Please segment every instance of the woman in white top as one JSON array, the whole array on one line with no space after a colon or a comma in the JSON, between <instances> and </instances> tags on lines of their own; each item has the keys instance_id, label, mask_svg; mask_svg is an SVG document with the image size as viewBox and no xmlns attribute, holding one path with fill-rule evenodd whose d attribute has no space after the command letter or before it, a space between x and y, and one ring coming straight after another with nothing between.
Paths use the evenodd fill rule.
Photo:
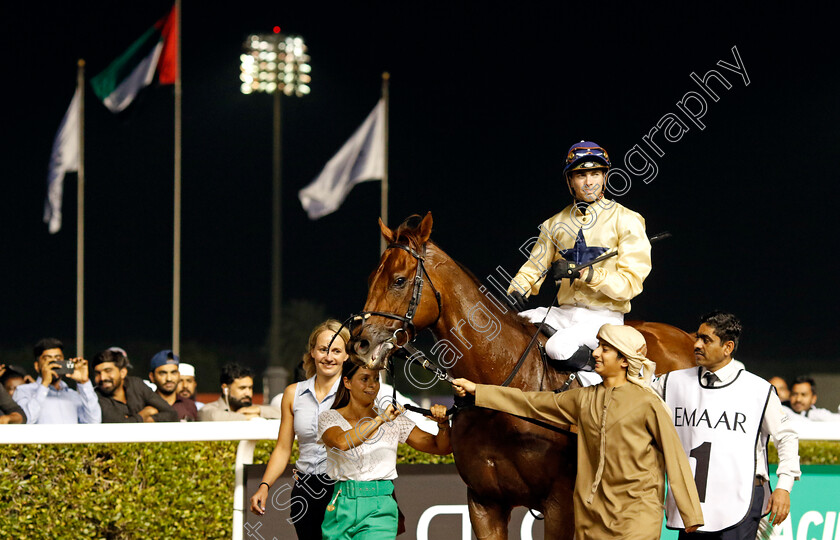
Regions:
<instances>
[{"instance_id":1,"label":"woman in white top","mask_svg":"<svg viewBox=\"0 0 840 540\"><path fill-rule=\"evenodd\" d=\"M319 443L318 418L320 413L331 408L341 379L342 367L347 357L346 346L350 339L349 331L336 320L330 319L316 327L310 335L308 351L304 354L303 361L308 380L290 385L284 391L281 403L282 416L277 443L271 455L258 490L250 500L252 512L258 515L264 514L269 488L283 472L289 460L295 435L299 443L299 457L295 465L295 482L289 500L299 497L306 500L306 505L295 505L293 509L303 508L292 518L299 539L321 539L321 524L334 482L326 476L326 449Z\"/></svg>"},{"instance_id":2,"label":"woman in white top","mask_svg":"<svg viewBox=\"0 0 840 540\"><path fill-rule=\"evenodd\" d=\"M396 476L397 444L405 442L419 451L440 455L451 454L449 423L444 405L434 405L431 409L433 419L439 423L438 435L432 435L417 428L414 423L403 415L404 409L398 404L375 403L380 384L378 371L370 370L347 361L342 368L342 382L331 410L321 413L319 420L320 438L327 448L327 474L336 481L331 502L327 507L322 526L323 539L362 538L366 540L392 539L397 535L398 521L398 509L393 495L393 480Z\"/></svg>"}]
</instances>

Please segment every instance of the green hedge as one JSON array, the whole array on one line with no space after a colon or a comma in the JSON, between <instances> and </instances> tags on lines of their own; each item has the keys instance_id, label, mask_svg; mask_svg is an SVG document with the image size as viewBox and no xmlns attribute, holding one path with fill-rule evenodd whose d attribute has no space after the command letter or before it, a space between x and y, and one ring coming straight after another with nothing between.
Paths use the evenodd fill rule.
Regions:
<instances>
[{"instance_id":1,"label":"green hedge","mask_svg":"<svg viewBox=\"0 0 840 540\"><path fill-rule=\"evenodd\" d=\"M116 540L145 538L154 539L230 539L234 475L233 466L237 442L100 444L78 445L0 445L0 538L53 539L101 539ZM840 464L840 442L809 442L799 443L802 464ZM452 456L428 456L401 444L398 457L400 463L453 463ZM274 445L273 441L262 441L256 446L254 463L266 463ZM770 448L771 463L777 459L775 449Z\"/></svg>"},{"instance_id":2,"label":"green hedge","mask_svg":"<svg viewBox=\"0 0 840 540\"><path fill-rule=\"evenodd\" d=\"M800 441L799 448L800 461L802 465L811 465L830 464L835 465L840 464L840 441ZM772 442L768 446L768 458L770 463L778 464L778 454L776 449Z\"/></svg>"}]
</instances>

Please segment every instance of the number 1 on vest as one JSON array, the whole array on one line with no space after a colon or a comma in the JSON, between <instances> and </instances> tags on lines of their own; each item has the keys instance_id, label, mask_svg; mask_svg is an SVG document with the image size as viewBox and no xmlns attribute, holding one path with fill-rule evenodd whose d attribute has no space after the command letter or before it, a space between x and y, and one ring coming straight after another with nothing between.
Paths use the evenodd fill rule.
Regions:
<instances>
[{"instance_id":1,"label":"number 1 on vest","mask_svg":"<svg viewBox=\"0 0 840 540\"><path fill-rule=\"evenodd\" d=\"M705 499L710 459L711 442L706 442L691 450L689 456L696 459L696 466L694 478L698 493L700 502L705 502Z\"/></svg>"}]
</instances>

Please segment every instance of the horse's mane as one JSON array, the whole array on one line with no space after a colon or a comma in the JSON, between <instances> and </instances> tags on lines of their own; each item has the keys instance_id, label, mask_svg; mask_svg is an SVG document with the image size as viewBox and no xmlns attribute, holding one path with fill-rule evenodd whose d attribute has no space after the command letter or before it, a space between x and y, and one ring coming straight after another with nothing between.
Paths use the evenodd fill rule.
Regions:
<instances>
[{"instance_id":1,"label":"horse's mane","mask_svg":"<svg viewBox=\"0 0 840 540\"><path fill-rule=\"evenodd\" d=\"M397 228L395 232L395 238L398 243L404 242L416 251L420 251L423 243L420 237L420 232L419 228L422 221L422 216L415 214L405 219ZM511 308L505 313L495 305L491 307L497 312L499 316L504 317L512 324L519 325L527 333L532 333L534 325L518 315L515 309ZM482 283L471 270L450 255L449 257L473 282L477 290L482 287ZM497 302L492 301L488 304L494 304L499 303L503 305L506 303L504 299L500 299L495 294L493 296ZM443 251L440 245L429 239L427 243L439 248Z\"/></svg>"}]
</instances>

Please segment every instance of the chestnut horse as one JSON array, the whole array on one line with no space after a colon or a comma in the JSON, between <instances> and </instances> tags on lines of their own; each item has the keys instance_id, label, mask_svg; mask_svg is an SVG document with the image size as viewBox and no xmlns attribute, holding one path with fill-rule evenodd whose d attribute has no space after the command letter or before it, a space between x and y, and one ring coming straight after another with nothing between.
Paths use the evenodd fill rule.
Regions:
<instances>
[{"instance_id":1,"label":"chestnut horse","mask_svg":"<svg viewBox=\"0 0 840 540\"><path fill-rule=\"evenodd\" d=\"M457 263L429 239L433 219L429 212L418 226L419 216L408 219L393 232L379 220L382 235L389 244L371 277L362 326L354 328L353 347L360 361L373 370L384 368L391 353L424 329L430 327L437 341L431 352L451 375L486 384L501 384L511 374L537 327L519 317L514 310L482 293L487 291L470 272ZM525 506L545 514L545 538L574 538L572 496L576 473L576 442L573 433L549 429L508 414L472 407L460 410L454 417L451 439L457 470L468 487L469 512L473 529L478 539L505 539L512 507ZM657 371L664 372L694 365L693 340L686 332L663 324L641 322L633 324L645 335L649 348L648 356L657 363ZM536 347L532 349L509 385L526 390L559 389L570 375L547 367Z\"/></svg>"}]
</instances>

